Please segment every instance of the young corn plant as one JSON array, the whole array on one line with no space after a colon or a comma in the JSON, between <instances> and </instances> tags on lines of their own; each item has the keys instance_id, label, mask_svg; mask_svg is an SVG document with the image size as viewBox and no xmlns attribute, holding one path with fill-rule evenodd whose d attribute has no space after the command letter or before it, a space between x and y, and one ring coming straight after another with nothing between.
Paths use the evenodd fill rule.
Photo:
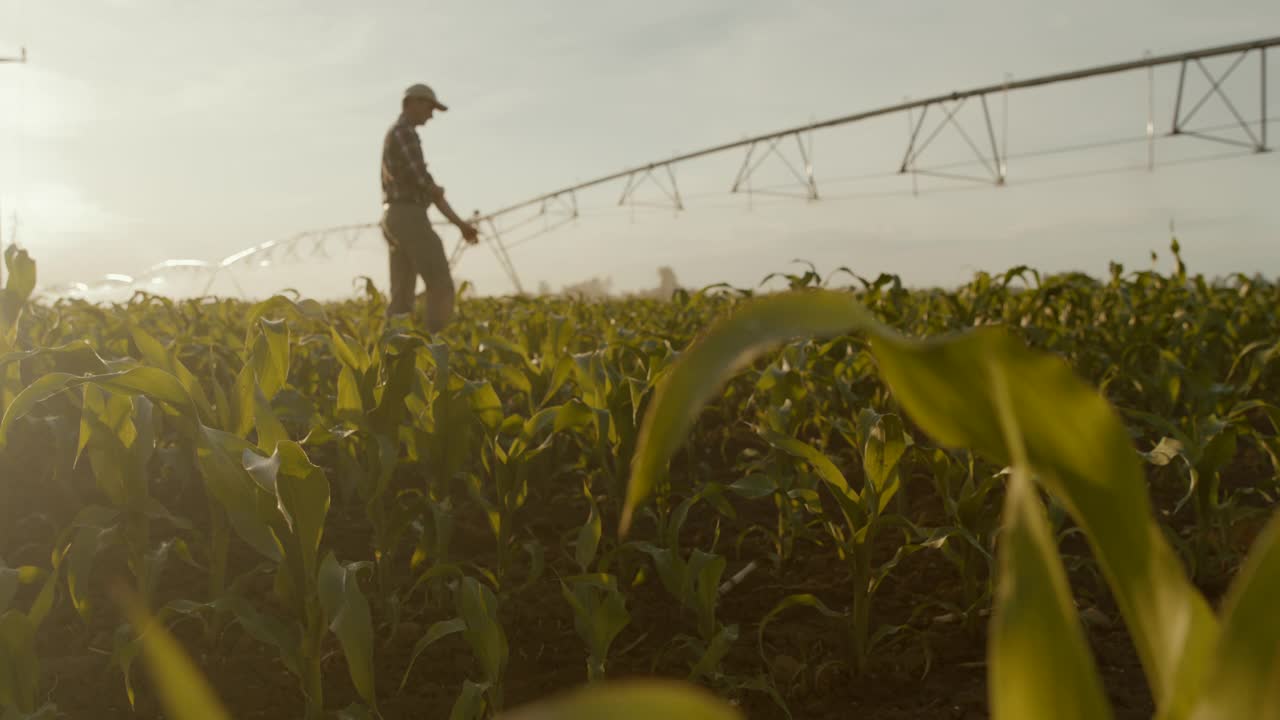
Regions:
<instances>
[{"instance_id":1,"label":"young corn plant","mask_svg":"<svg viewBox=\"0 0 1280 720\"><path fill-rule=\"evenodd\" d=\"M573 375L575 367L574 358L566 351L574 331L574 323L563 315L535 313L533 318L524 317L525 322L517 323L518 342L496 335L485 335L480 341L482 349L494 352L499 358L489 365L507 386L525 397L526 401L525 413L530 416L549 406Z\"/></svg>"},{"instance_id":2,"label":"young corn plant","mask_svg":"<svg viewBox=\"0 0 1280 720\"><path fill-rule=\"evenodd\" d=\"M126 360L108 364L92 352L79 358L89 369L88 373L51 372L29 384L8 404L0 424L0 449L6 445L12 424L44 400L71 388L81 389L79 430L74 461L84 460L90 466L98 493L107 503L83 506L56 542L53 555L55 573L64 574L72 605L87 623L91 614L90 581L96 558L115 547L123 550L127 568L140 592L150 599L155 595L158 579L171 553L193 564L186 542L173 536L159 543L153 541L153 524L157 521L171 529L191 530L189 522L172 514L150 494L152 463L161 418L167 418L181 434L199 425L197 418L204 406L197 404L178 379L162 370L141 366ZM127 628L122 626L116 631L112 659L123 671L129 703L135 701L129 666L137 649L127 641ZM166 614L193 609L179 601L163 608Z\"/></svg>"},{"instance_id":3,"label":"young corn plant","mask_svg":"<svg viewBox=\"0 0 1280 720\"><path fill-rule=\"evenodd\" d=\"M131 343L147 364L143 369L162 372L127 388L128 393L161 394L180 439L178 450L185 456L184 462L204 475L209 515L208 535L206 543L208 588L206 642L213 647L228 617L224 607L218 601L228 590L227 564L232 534L227 505L218 501L219 492L225 498L229 490L216 484L218 471L210 466L216 435L228 433L246 440L254 436L259 446L272 453L275 443L288 439L288 432L271 408L272 401L287 387L291 356L289 327L284 320L271 320L263 316L277 309L290 309L296 314L324 317L322 312L304 302L301 306L279 296L258 304L249 314L243 349L243 363L229 392L216 378L211 384L215 401L211 402L202 383L179 357L175 343L167 347L146 330L132 322L127 330ZM127 658L131 659L139 647L129 642ZM86 385L86 401L97 384ZM186 552L183 558L194 563ZM184 544L175 547L185 552Z\"/></svg>"},{"instance_id":4,"label":"young corn plant","mask_svg":"<svg viewBox=\"0 0 1280 720\"><path fill-rule=\"evenodd\" d=\"M1098 393L1077 378L1059 358L1029 350L999 328L989 327L929 340L911 340L880 324L848 295L813 291L762 299L716 325L682 360L658 392L645 421L619 535L626 536L636 507L648 498L661 468L682 441L695 414L728 376L765 348L798 334L818 335L857 331L870 335L881 373L908 414L924 431L947 446L972 447L979 455L1010 467L999 556L999 575L988 650L989 691L993 718L1109 718L1112 714L1076 612L1036 484L1061 501L1088 539L1133 638L1161 718L1184 719L1278 717L1280 689L1273 680L1280 667L1280 626L1270 621L1280 577L1280 514L1272 517L1234 581L1218 616L1190 582L1155 522L1136 454L1115 411Z\"/></svg>"},{"instance_id":5,"label":"young corn plant","mask_svg":"<svg viewBox=\"0 0 1280 720\"><path fill-rule=\"evenodd\" d=\"M359 572L367 567L366 563L341 564L332 553L319 554L330 498L329 483L322 470L310 462L302 448L292 441L280 441L271 455L265 458L246 444L240 445L242 465L238 470L252 481L253 512L248 518L236 513L235 518L245 526L273 572L273 595L288 614L282 619L262 613L241 597L232 594L224 598L248 635L277 649L283 663L301 681L307 720L323 716L324 692L320 664L326 653L325 641L330 631L338 638L353 682L362 700L376 712L373 660L373 632L369 604L359 585ZM235 467L223 465L225 471L235 474Z\"/></svg>"},{"instance_id":6,"label":"young corn plant","mask_svg":"<svg viewBox=\"0 0 1280 720\"><path fill-rule=\"evenodd\" d=\"M449 716L461 720L478 720L496 715L503 710L504 680L509 658L509 652L506 634L498 616L498 598L488 586L469 576L463 576L454 585L454 603L456 618L435 622L415 645L407 668L401 683L401 690L406 685L415 662L426 649L436 642L451 635L460 634L471 650L480 670L480 681L467 680Z\"/></svg>"},{"instance_id":7,"label":"young corn plant","mask_svg":"<svg viewBox=\"0 0 1280 720\"><path fill-rule=\"evenodd\" d=\"M872 600L878 587L902 558L918 550L922 546L908 542L910 535L904 532L904 541L891 559L877 567L873 560L874 542L881 531L903 522L887 510L901 486L899 463L907 447L907 439L898 416L865 411L860 418L863 480L861 488L852 486L830 458L808 443L763 427L759 432L769 444L813 469L839 510L824 517L838 517L839 521L825 519L823 524L851 571L853 587L848 617L850 663L854 672L860 675L866 672L875 644L895 628L872 628ZM817 608L829 614L817 598L807 595L785 597L761 624L759 632L761 639L768 622L784 609L799 604Z\"/></svg>"},{"instance_id":8,"label":"young corn plant","mask_svg":"<svg viewBox=\"0 0 1280 720\"><path fill-rule=\"evenodd\" d=\"M452 534L454 507L466 499L459 491L465 484L467 471L483 444L486 433L493 433L504 418L501 403L490 382L468 380L453 370L453 355L448 345L437 343L426 346L434 366L434 378L430 379L420 370L417 390L405 398L406 408L413 422L408 430L408 459L422 462L427 474L425 484L419 491L424 504L409 526L418 534L417 545L410 560L410 567L416 570L429 560L438 566L450 563L449 545Z\"/></svg>"},{"instance_id":9,"label":"young corn plant","mask_svg":"<svg viewBox=\"0 0 1280 720\"><path fill-rule=\"evenodd\" d=\"M0 614L0 718L50 718L57 717L56 707L48 704L39 705L38 696L41 666L36 650L36 626L27 615L15 610L11 610Z\"/></svg>"},{"instance_id":10,"label":"young corn plant","mask_svg":"<svg viewBox=\"0 0 1280 720\"><path fill-rule=\"evenodd\" d=\"M1264 402L1255 400L1237 403L1221 416L1213 415L1192 420L1190 431L1185 431L1168 422L1145 413L1129 413L1167 433L1154 448L1142 455L1150 465L1171 470L1185 483L1186 492L1172 510L1176 514L1188 505L1192 507L1196 523L1189 541L1192 573L1197 580L1205 580L1220 576L1233 559L1229 539L1233 527L1257 513L1256 504L1224 492L1222 476L1244 443L1254 442L1266 450L1267 436L1259 432L1249 420L1249 413L1259 411L1273 428L1280 426L1280 411ZM1271 499L1264 495L1261 499L1265 502Z\"/></svg>"},{"instance_id":11,"label":"young corn plant","mask_svg":"<svg viewBox=\"0 0 1280 720\"><path fill-rule=\"evenodd\" d=\"M630 622L625 596L620 589L617 577L605 571L604 566L596 573L590 572L595 562L602 534L602 525L600 509L588 484L584 482L583 492L590 508L588 519L579 530L575 546L575 562L580 573L561 580L562 594L573 611L575 631L588 648L587 671L588 682L594 683L604 680L606 673L606 663L610 647L617 636Z\"/></svg>"},{"instance_id":12,"label":"young corn plant","mask_svg":"<svg viewBox=\"0 0 1280 720\"><path fill-rule=\"evenodd\" d=\"M497 715L500 720L547 720L553 718L568 720L605 717L621 720L647 720L660 717L669 720L744 720L745 716L734 706L699 686L664 679L640 678L581 687L561 692ZM161 623L156 622L136 599L126 595L122 601L134 627L139 628L139 637L148 666L165 712L175 720L228 720L231 715L195 665ZM471 705L455 705L451 718L470 718ZM469 682L463 695L475 698L477 685Z\"/></svg>"},{"instance_id":13,"label":"young corn plant","mask_svg":"<svg viewBox=\"0 0 1280 720\"><path fill-rule=\"evenodd\" d=\"M737 624L723 625L717 618L720 585L727 563L725 556L695 548L686 555L680 544L680 533L692 508L705 497L706 489L682 501L659 525L660 546L645 542L632 542L630 546L650 556L659 579L667 593L687 612L692 612L696 619L697 639L688 639L697 660L692 664L689 679L695 680L714 673L740 635Z\"/></svg>"},{"instance_id":14,"label":"young corn plant","mask_svg":"<svg viewBox=\"0 0 1280 720\"><path fill-rule=\"evenodd\" d=\"M627 610L625 596L620 590L617 577L607 573L574 575L561 581L563 596L572 609L574 616L574 628L579 637L587 646L589 653L586 661L588 682L599 682L606 678L606 665L611 645L618 635L630 623L630 615Z\"/></svg>"},{"instance_id":15,"label":"young corn plant","mask_svg":"<svg viewBox=\"0 0 1280 720\"><path fill-rule=\"evenodd\" d=\"M11 567L0 557L0 717L30 720L51 720L59 715L54 703L41 703L39 698L41 663L36 648L36 635L53 606L55 588L58 578L57 573L49 573L32 566ZM40 584L41 588L25 612L14 606L21 587Z\"/></svg>"},{"instance_id":16,"label":"young corn plant","mask_svg":"<svg viewBox=\"0 0 1280 720\"><path fill-rule=\"evenodd\" d=\"M571 401L562 405L544 408L527 419L519 415L508 415L496 428L492 428L481 449L481 463L484 474L470 474L468 486L472 497L485 512L497 544L498 560L497 576L500 583L505 581L510 571L515 543L518 513L528 500L530 479L539 461L552 446L559 434L579 430L595 420L593 413L581 402Z\"/></svg>"},{"instance_id":17,"label":"young corn plant","mask_svg":"<svg viewBox=\"0 0 1280 720\"><path fill-rule=\"evenodd\" d=\"M195 564L184 539L172 536L158 542L154 536L156 528L190 531L192 524L168 511L151 493L152 465L163 413L146 395L127 396L88 383L83 389L81 421L76 461L86 457L99 491L108 504L84 506L66 532L61 546L70 598L77 612L88 622L91 610L90 579L96 558L114 548L122 547L135 586L146 604L154 606L159 580L171 554ZM136 700L130 668L138 647L128 640L128 627L118 627L112 657L124 675L126 694L131 704ZM184 603L173 603L161 610L167 616Z\"/></svg>"},{"instance_id":18,"label":"young corn plant","mask_svg":"<svg viewBox=\"0 0 1280 720\"><path fill-rule=\"evenodd\" d=\"M11 245L5 249L3 260L7 270L5 287L0 288L0 358L21 350L18 344L18 326L36 284L36 264L25 251ZM0 412L8 406L21 389L20 367L15 364L5 364L0 372Z\"/></svg>"},{"instance_id":19,"label":"young corn plant","mask_svg":"<svg viewBox=\"0 0 1280 720\"><path fill-rule=\"evenodd\" d=\"M76 609L87 621L89 612L88 580L93 560L100 553L115 545L124 546L128 567L139 590L149 597L159 570L147 559L151 549L151 516L164 509L154 502L149 491L149 464L155 448L156 429L152 403L144 396L131 397L110 392L89 384L84 390L77 460L86 456L99 490L107 502L107 506L90 506L81 510L73 526L75 531L66 551L70 559L68 574L70 595Z\"/></svg>"},{"instance_id":20,"label":"young corn plant","mask_svg":"<svg viewBox=\"0 0 1280 720\"><path fill-rule=\"evenodd\" d=\"M616 510L625 483L626 467L634 450L636 436L637 412L649 390L649 383L643 378L628 376L610 355L623 352L634 352L628 349L613 352L603 349L592 352L574 355L575 371L574 375L579 391L579 398L594 413L594 425L590 443L586 445L592 467L601 473L605 481L608 497L614 501Z\"/></svg>"},{"instance_id":21,"label":"young corn plant","mask_svg":"<svg viewBox=\"0 0 1280 720\"><path fill-rule=\"evenodd\" d=\"M948 524L921 535L920 544L939 549L947 560L957 569L961 582L961 606L958 613L968 622L977 618L974 610L983 609L989 604L995 575L995 559L990 549L999 521L996 491L1003 486L1003 477L998 473L979 474L973 453L953 453L941 447L928 450L919 449L917 453L923 455L936 493L942 502Z\"/></svg>"},{"instance_id":22,"label":"young corn plant","mask_svg":"<svg viewBox=\"0 0 1280 720\"><path fill-rule=\"evenodd\" d=\"M423 342L401 334L384 338L384 347L371 358L364 353L357 355L350 344L331 327L331 345L343 364L338 377L335 415L340 424L329 431L339 437L342 466L353 483L371 529L378 604L379 609L392 608L396 603L391 569L400 540L412 522L412 515L391 489L392 478L400 459L401 431L408 418L407 401L418 379L418 350Z\"/></svg>"},{"instance_id":23,"label":"young corn plant","mask_svg":"<svg viewBox=\"0 0 1280 720\"><path fill-rule=\"evenodd\" d=\"M774 521L772 525L753 524L744 529L735 541L739 549L750 534L757 533L767 537L771 550L767 556L776 571L793 559L796 540L810 535L814 518L822 516L821 497L817 490L821 482L810 473L796 473L792 455L759 451L751 448L742 453L742 459L734 471L740 478L724 488L727 492L748 501L770 499L774 506Z\"/></svg>"}]
</instances>

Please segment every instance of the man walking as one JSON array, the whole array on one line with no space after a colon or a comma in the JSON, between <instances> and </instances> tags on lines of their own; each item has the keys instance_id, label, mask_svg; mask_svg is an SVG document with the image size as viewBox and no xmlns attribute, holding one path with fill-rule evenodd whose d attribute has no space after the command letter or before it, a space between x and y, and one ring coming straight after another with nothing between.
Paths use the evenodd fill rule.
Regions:
<instances>
[{"instance_id":1,"label":"man walking","mask_svg":"<svg viewBox=\"0 0 1280 720\"><path fill-rule=\"evenodd\" d=\"M436 110L446 111L431 88L420 83L407 88L402 99L402 113L385 135L381 166L381 177L384 206L381 227L389 248L390 270L390 301L387 311L389 315L412 313L418 275L425 281L427 297L426 329L433 333L442 330L452 316L454 301L454 287L442 240L432 227L426 209L433 204L461 231L465 240L472 245L479 241L476 228L459 217L445 199L444 189L437 185L427 169L416 128L431 119Z\"/></svg>"}]
</instances>

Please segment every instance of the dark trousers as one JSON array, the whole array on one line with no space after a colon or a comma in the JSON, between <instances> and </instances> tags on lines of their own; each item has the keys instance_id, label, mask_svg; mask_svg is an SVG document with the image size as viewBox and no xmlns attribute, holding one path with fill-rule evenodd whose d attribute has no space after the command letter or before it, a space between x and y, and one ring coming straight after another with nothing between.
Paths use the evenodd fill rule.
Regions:
<instances>
[{"instance_id":1,"label":"dark trousers","mask_svg":"<svg viewBox=\"0 0 1280 720\"><path fill-rule=\"evenodd\" d=\"M421 276L426 286L426 327L429 332L438 332L446 326L452 315L454 303L454 287L442 240L431 226L425 207L419 205L391 203L384 211L380 226L389 247L390 275L390 301L387 311L388 315L413 313L417 278Z\"/></svg>"}]
</instances>

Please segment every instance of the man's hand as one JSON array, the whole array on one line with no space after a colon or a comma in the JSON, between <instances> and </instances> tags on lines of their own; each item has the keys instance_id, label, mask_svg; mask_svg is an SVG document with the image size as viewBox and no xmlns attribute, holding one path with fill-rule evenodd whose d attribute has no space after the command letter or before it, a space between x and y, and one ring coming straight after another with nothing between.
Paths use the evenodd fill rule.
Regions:
<instances>
[{"instance_id":1,"label":"man's hand","mask_svg":"<svg viewBox=\"0 0 1280 720\"><path fill-rule=\"evenodd\" d=\"M479 232L475 225L464 220L454 211L445 198L443 187L437 186L433 194L436 207L461 231L464 239L470 244L475 245L479 240Z\"/></svg>"}]
</instances>

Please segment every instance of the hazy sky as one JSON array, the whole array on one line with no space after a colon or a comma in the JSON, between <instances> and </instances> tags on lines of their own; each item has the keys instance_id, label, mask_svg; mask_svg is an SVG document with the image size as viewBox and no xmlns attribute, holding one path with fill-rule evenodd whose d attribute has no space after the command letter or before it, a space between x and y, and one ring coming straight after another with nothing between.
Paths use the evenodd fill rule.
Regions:
<instances>
[{"instance_id":1,"label":"hazy sky","mask_svg":"<svg viewBox=\"0 0 1280 720\"><path fill-rule=\"evenodd\" d=\"M245 247L312 228L375 220L379 214L378 153L405 85L427 81L452 108L420 131L430 167L461 212L489 210L562 185L706 145L939 92L1141 56L1280 35L1280 4L1274 0L1015 2L1009 0L809 2L723 0L626 2L341 2L325 0L0 0L0 55L28 46L30 65L0 65L0 190L7 241L12 211L19 213L19 238L39 261L43 283L90 281L107 272L131 273L168 258L218 259ZM1215 159L1144 172L1094 173L1146 162L1142 143L1037 161L1012 159L1005 189L933 182L928 188L967 187L966 191L892 195L912 186L906 177L854 183L851 176L895 170L906 147L906 117L896 115L879 124L815 134L815 171L823 200L754 202L726 194L742 154L676 170L689 211L602 211L616 204L621 185L581 199L582 222L512 250L526 285L559 285L603 274L623 288L653 285L658 265L671 265L685 284L752 283L800 256L827 270L846 264L865 274L896 271L916 283L960 282L976 269L1000 270L1019 263L1101 273L1112 258L1136 265L1168 245L1168 222L1174 218L1193 270L1280 273L1280 154L1216 158L1231 147L1184 138L1160 142L1157 160ZM1009 153L1143 135L1148 110L1145 72L1009 96ZM384 248L371 234L348 256L242 279L251 292L271 292L283 283L317 294L349 293L353 274L369 274L385 289ZM488 252L472 249L455 272L489 293L511 287ZM1244 116L1258 117L1257 59L1251 56L1226 85ZM1168 130L1175 69L1157 74L1156 129ZM929 149L931 163L963 158L968 149L950 130ZM1280 117L1280 52L1271 51L1271 117ZM1210 124L1231 118L1214 98L1196 118ZM785 178L783 165L762 166L760 181ZM981 115L965 114L969 134L982 138ZM1208 84L1193 72L1195 100ZM1280 126L1271 125L1271 145L1280 144Z\"/></svg>"}]
</instances>

